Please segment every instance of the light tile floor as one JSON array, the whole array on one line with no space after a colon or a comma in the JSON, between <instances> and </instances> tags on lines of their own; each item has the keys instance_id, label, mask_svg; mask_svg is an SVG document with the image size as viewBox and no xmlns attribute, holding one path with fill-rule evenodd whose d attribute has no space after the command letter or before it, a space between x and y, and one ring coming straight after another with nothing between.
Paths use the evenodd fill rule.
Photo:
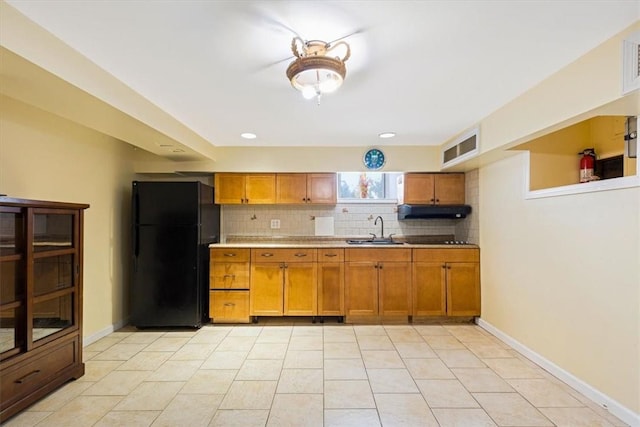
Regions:
<instances>
[{"instance_id":1,"label":"light tile floor","mask_svg":"<svg viewBox=\"0 0 640 427\"><path fill-rule=\"evenodd\" d=\"M335 323L311 324L308 319L262 319L258 325L206 326L199 330L175 331L139 331L127 327L85 347L86 374L80 379L69 383L7 422L6 426L242 426L460 426L621 426L625 424L482 329L472 324L436 325L349 325Z\"/></svg>"}]
</instances>

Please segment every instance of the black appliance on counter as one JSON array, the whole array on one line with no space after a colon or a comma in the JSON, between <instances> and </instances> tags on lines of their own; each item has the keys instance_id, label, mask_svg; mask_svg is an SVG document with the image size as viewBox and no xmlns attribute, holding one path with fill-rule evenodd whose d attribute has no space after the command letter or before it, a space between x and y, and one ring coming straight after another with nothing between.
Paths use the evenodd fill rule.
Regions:
<instances>
[{"instance_id":1,"label":"black appliance on counter","mask_svg":"<svg viewBox=\"0 0 640 427\"><path fill-rule=\"evenodd\" d=\"M137 327L200 327L203 322L208 322L209 244L218 242L220 233L220 206L214 204L214 189L199 182L150 182L134 181L132 185L133 237L131 293L131 324Z\"/></svg>"}]
</instances>

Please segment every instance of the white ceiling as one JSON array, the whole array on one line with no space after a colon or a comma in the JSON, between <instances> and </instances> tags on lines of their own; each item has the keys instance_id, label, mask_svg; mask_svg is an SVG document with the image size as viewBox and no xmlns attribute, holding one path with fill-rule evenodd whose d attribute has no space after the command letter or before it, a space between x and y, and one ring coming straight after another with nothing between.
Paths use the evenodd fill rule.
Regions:
<instances>
[{"instance_id":1,"label":"white ceiling","mask_svg":"<svg viewBox=\"0 0 640 427\"><path fill-rule=\"evenodd\" d=\"M640 1L497 1L177 1L118 1L6 0L12 6L216 146L316 146L437 145L479 122L486 116L640 18ZM357 31L347 39L353 54L347 62L347 79L338 92L324 97L320 105L305 99L291 87L285 75L293 34L291 28L303 38L329 41ZM397 133L396 139L380 140L377 135L390 130ZM242 140L241 132L257 133L256 140Z\"/></svg>"}]
</instances>

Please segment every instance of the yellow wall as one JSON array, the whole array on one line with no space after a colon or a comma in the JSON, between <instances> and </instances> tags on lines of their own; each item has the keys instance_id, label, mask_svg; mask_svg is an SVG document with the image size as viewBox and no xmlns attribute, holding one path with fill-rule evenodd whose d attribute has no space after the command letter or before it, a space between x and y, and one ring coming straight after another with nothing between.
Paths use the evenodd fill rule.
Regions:
<instances>
[{"instance_id":1,"label":"yellow wall","mask_svg":"<svg viewBox=\"0 0 640 427\"><path fill-rule=\"evenodd\" d=\"M635 413L640 413L640 230L640 191L639 187L572 195L526 200L524 176L526 169L523 153L480 167L480 245L482 249L482 319ZM603 44L481 122L483 150L513 144L541 130L621 99L621 43L628 30ZM636 105L627 114L637 114L640 106ZM640 29L639 22L632 29Z\"/></svg>"},{"instance_id":2,"label":"yellow wall","mask_svg":"<svg viewBox=\"0 0 640 427\"><path fill-rule=\"evenodd\" d=\"M125 292L128 272L129 224L130 187L133 176L132 147L116 140L6 97L0 97L0 192L13 197L34 199L88 203L91 207L85 212L84 265L84 336L90 336L122 321L125 317L128 304Z\"/></svg>"}]
</instances>

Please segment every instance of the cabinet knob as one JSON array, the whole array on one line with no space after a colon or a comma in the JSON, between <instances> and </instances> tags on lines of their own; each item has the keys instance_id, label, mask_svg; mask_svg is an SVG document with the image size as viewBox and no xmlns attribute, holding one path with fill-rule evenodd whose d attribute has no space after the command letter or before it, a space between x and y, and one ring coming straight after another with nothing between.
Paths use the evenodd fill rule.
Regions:
<instances>
[{"instance_id":1,"label":"cabinet knob","mask_svg":"<svg viewBox=\"0 0 640 427\"><path fill-rule=\"evenodd\" d=\"M301 257L305 257L308 255L305 253L297 253L295 254L293 255L300 258Z\"/></svg>"},{"instance_id":2,"label":"cabinet knob","mask_svg":"<svg viewBox=\"0 0 640 427\"><path fill-rule=\"evenodd\" d=\"M224 256L227 257L234 257L237 255L234 253L224 253Z\"/></svg>"},{"instance_id":3,"label":"cabinet knob","mask_svg":"<svg viewBox=\"0 0 640 427\"><path fill-rule=\"evenodd\" d=\"M222 277L225 278L230 278L235 279L235 275L233 274L226 274Z\"/></svg>"},{"instance_id":4,"label":"cabinet knob","mask_svg":"<svg viewBox=\"0 0 640 427\"><path fill-rule=\"evenodd\" d=\"M225 303L224 306L231 307L236 305L233 303Z\"/></svg>"},{"instance_id":5,"label":"cabinet knob","mask_svg":"<svg viewBox=\"0 0 640 427\"><path fill-rule=\"evenodd\" d=\"M324 254L325 257L335 257L338 255L336 254L331 253L329 254Z\"/></svg>"},{"instance_id":6,"label":"cabinet knob","mask_svg":"<svg viewBox=\"0 0 640 427\"><path fill-rule=\"evenodd\" d=\"M261 256L264 257L272 257L275 255L272 253L262 253Z\"/></svg>"}]
</instances>

